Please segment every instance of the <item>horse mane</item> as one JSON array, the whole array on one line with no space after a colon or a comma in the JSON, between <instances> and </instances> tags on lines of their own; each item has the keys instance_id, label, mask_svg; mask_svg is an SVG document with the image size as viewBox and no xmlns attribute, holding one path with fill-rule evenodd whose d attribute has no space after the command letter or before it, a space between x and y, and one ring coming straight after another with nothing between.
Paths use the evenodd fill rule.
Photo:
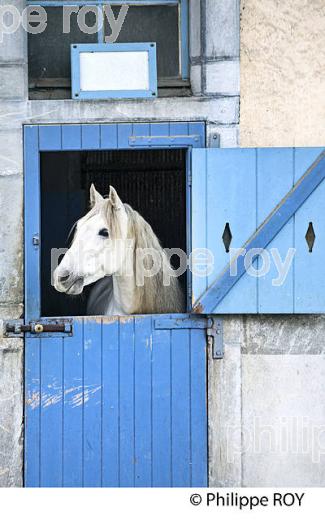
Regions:
<instances>
[{"instance_id":1,"label":"horse mane","mask_svg":"<svg viewBox=\"0 0 325 520\"><path fill-rule=\"evenodd\" d=\"M163 271L161 268L158 273L152 276L143 278L144 284L136 287L138 307L134 313L144 314L165 313L178 313L184 311L184 299L178 278L170 276L170 283L167 287L163 283ZM128 238L134 240L134 251L141 249L154 249L159 255L161 259L161 265L168 270L173 270L168 258L152 228L139 213L127 204L123 204L128 217ZM146 269L151 269L151 264L150 257L144 257L143 262L140 267L137 263L135 253L134 255L134 274L137 275L137 271L142 265Z\"/></svg>"}]
</instances>

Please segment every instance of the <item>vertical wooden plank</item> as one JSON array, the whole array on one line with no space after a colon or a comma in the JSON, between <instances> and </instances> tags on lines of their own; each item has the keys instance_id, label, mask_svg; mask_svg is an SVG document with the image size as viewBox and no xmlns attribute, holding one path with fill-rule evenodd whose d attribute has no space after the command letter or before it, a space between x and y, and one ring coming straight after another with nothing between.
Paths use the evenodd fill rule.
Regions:
<instances>
[{"instance_id":1,"label":"vertical wooden plank","mask_svg":"<svg viewBox=\"0 0 325 520\"><path fill-rule=\"evenodd\" d=\"M40 401L41 393L40 352L40 339L34 338L26 337L25 342L25 411L27 419L25 423L25 449L24 453L25 459L25 487L40 487Z\"/></svg>"},{"instance_id":2,"label":"vertical wooden plank","mask_svg":"<svg viewBox=\"0 0 325 520\"><path fill-rule=\"evenodd\" d=\"M204 149L199 149L192 153L192 196L191 200L192 214L191 224L192 230L192 255L199 259L199 250L206 251L207 245L207 151ZM198 262L192 269L192 304L204 293L207 288L207 277L202 275L205 271L205 266L200 267Z\"/></svg>"},{"instance_id":3,"label":"vertical wooden plank","mask_svg":"<svg viewBox=\"0 0 325 520\"><path fill-rule=\"evenodd\" d=\"M40 487L62 487L63 465L62 467L63 455L63 427L62 423L63 411L63 341L62 337L48 337L41 340L41 400L40 453Z\"/></svg>"},{"instance_id":4,"label":"vertical wooden plank","mask_svg":"<svg viewBox=\"0 0 325 520\"><path fill-rule=\"evenodd\" d=\"M39 146L40 150L61 150L62 146L61 125L39 125Z\"/></svg>"},{"instance_id":5,"label":"vertical wooden plank","mask_svg":"<svg viewBox=\"0 0 325 520\"><path fill-rule=\"evenodd\" d=\"M103 409L102 414L102 441L103 487L118 487L119 483L119 352L120 348L119 339L119 319L118 318L106 322L103 318L103 369L103 400L102 405Z\"/></svg>"},{"instance_id":6,"label":"vertical wooden plank","mask_svg":"<svg viewBox=\"0 0 325 520\"><path fill-rule=\"evenodd\" d=\"M40 233L40 175L39 152L39 134L37 126L26 126L24 130L24 160L25 174L24 193L25 239L25 320L39 319L40 313L40 251L39 247L33 244L33 236Z\"/></svg>"},{"instance_id":7,"label":"vertical wooden plank","mask_svg":"<svg viewBox=\"0 0 325 520\"><path fill-rule=\"evenodd\" d=\"M132 135L137 137L142 136L149 136L150 134L150 124L148 123L134 123L133 126L132 131Z\"/></svg>"},{"instance_id":8,"label":"vertical wooden plank","mask_svg":"<svg viewBox=\"0 0 325 520\"><path fill-rule=\"evenodd\" d=\"M120 319L120 355L119 378L120 407L119 411L120 421L120 445L119 449L120 455L120 487L134 487L134 478L135 474L134 459L134 357L135 353L134 348L134 318L128 317Z\"/></svg>"},{"instance_id":9,"label":"vertical wooden plank","mask_svg":"<svg viewBox=\"0 0 325 520\"><path fill-rule=\"evenodd\" d=\"M117 125L115 124L106 124L104 125L100 125L101 138L100 141L101 145L101 149L117 149L118 145L118 134Z\"/></svg>"},{"instance_id":10,"label":"vertical wooden plank","mask_svg":"<svg viewBox=\"0 0 325 520\"><path fill-rule=\"evenodd\" d=\"M135 317L135 377L134 381L135 395L135 408L134 412L135 416L135 487L150 487L152 484L152 427L151 406L152 382L152 365L151 361L152 357L153 340L152 335L152 321L151 317Z\"/></svg>"},{"instance_id":11,"label":"vertical wooden plank","mask_svg":"<svg viewBox=\"0 0 325 520\"><path fill-rule=\"evenodd\" d=\"M324 268L325 219L324 207L325 193L325 181L316 189L297 212L295 216L295 245L296 249L295 264L295 285L294 289L295 307L295 313L320 313L324 312L325 281L323 276ZM323 150L323 148L302 148L295 150L295 181L296 183ZM315 240L312 252L310 252L305 238L310 222L312 222L315 235Z\"/></svg>"},{"instance_id":12,"label":"vertical wooden plank","mask_svg":"<svg viewBox=\"0 0 325 520\"><path fill-rule=\"evenodd\" d=\"M190 467L190 453L191 449L190 444L190 365L189 342L189 330L183 329L179 330L172 330L171 347L171 406L172 428L172 487L189 487L191 482Z\"/></svg>"},{"instance_id":13,"label":"vertical wooden plank","mask_svg":"<svg viewBox=\"0 0 325 520\"><path fill-rule=\"evenodd\" d=\"M63 420L63 487L82 487L83 453L83 380L83 328L81 319L75 319L73 325L73 336L64 338L63 342L64 354L64 397Z\"/></svg>"},{"instance_id":14,"label":"vertical wooden plank","mask_svg":"<svg viewBox=\"0 0 325 520\"><path fill-rule=\"evenodd\" d=\"M207 381L206 377L207 371L206 348L206 331L194 329L190 331L190 380L191 426L191 480L190 485L193 487L207 487L208 483L208 462L207 455L208 451L207 438L207 431L208 427L207 420Z\"/></svg>"},{"instance_id":15,"label":"vertical wooden plank","mask_svg":"<svg viewBox=\"0 0 325 520\"><path fill-rule=\"evenodd\" d=\"M152 123L151 122L150 127L151 136L169 136L170 134L169 123Z\"/></svg>"},{"instance_id":16,"label":"vertical wooden plank","mask_svg":"<svg viewBox=\"0 0 325 520\"><path fill-rule=\"evenodd\" d=\"M132 134L132 124L126 123L122 123L124 124L118 124L118 148L121 149L126 149L130 148L129 142L129 138Z\"/></svg>"},{"instance_id":17,"label":"vertical wooden plank","mask_svg":"<svg viewBox=\"0 0 325 520\"><path fill-rule=\"evenodd\" d=\"M293 152L292 148L273 148L271 149L257 149L257 210L258 226L262 223L282 199L291 189L294 183L294 175ZM286 225L269 245L265 252L265 261L270 260L269 270L264 276L257 279L258 285L258 313L293 313L293 264L291 267L285 280L280 281L278 269L274 260L274 255L281 257L281 263L285 260L290 249L294 247L293 228L293 219ZM263 268L263 260L259 257L257 266L259 269Z\"/></svg>"},{"instance_id":18,"label":"vertical wooden plank","mask_svg":"<svg viewBox=\"0 0 325 520\"><path fill-rule=\"evenodd\" d=\"M164 123L150 123L151 133L152 136L169 136L170 134L170 123L166 122Z\"/></svg>"},{"instance_id":19,"label":"vertical wooden plank","mask_svg":"<svg viewBox=\"0 0 325 520\"><path fill-rule=\"evenodd\" d=\"M87 124L85 125L81 125L82 133L81 132L82 145L82 149L87 150L95 149L99 149L100 147L100 126L98 125L93 125Z\"/></svg>"},{"instance_id":20,"label":"vertical wooden plank","mask_svg":"<svg viewBox=\"0 0 325 520\"><path fill-rule=\"evenodd\" d=\"M152 474L154 487L171 487L172 483L171 476L172 472L171 459L171 332L168 330L157 330L153 329L152 376Z\"/></svg>"},{"instance_id":21,"label":"vertical wooden plank","mask_svg":"<svg viewBox=\"0 0 325 520\"><path fill-rule=\"evenodd\" d=\"M214 268L208 279L209 286L223 270L230 260L230 253L227 253L222 239L226 224L229 223L232 235L231 248L242 248L248 238L255 232L257 223L256 206L256 151L252 149L209 149L207 155L207 247L214 257ZM245 274L225 298L215 311L222 314L235 313L255 313L257 309L257 283L255 278ZM197 176L200 172L193 172ZM197 149L192 152L197 154Z\"/></svg>"},{"instance_id":22,"label":"vertical wooden plank","mask_svg":"<svg viewBox=\"0 0 325 520\"><path fill-rule=\"evenodd\" d=\"M101 423L102 419L101 415L102 411L101 401L102 397L102 369L101 365L102 353L102 328L100 319L94 320L84 319L83 346L83 372L84 376L83 391L84 413L83 421L84 421L83 427L84 431L83 448L84 465L83 484L86 487L100 487L102 482L101 459L102 428Z\"/></svg>"},{"instance_id":23,"label":"vertical wooden plank","mask_svg":"<svg viewBox=\"0 0 325 520\"><path fill-rule=\"evenodd\" d=\"M188 123L184 122L171 122L169 126L170 137L171 136L188 136L189 134L189 127Z\"/></svg>"},{"instance_id":24,"label":"vertical wooden plank","mask_svg":"<svg viewBox=\"0 0 325 520\"><path fill-rule=\"evenodd\" d=\"M81 150L81 125L62 125L62 150Z\"/></svg>"},{"instance_id":25,"label":"vertical wooden plank","mask_svg":"<svg viewBox=\"0 0 325 520\"><path fill-rule=\"evenodd\" d=\"M194 145L195 148L203 148L205 145L206 140L205 135L205 124L201 122L191 122L193 123L189 123L189 135L197 135L199 139Z\"/></svg>"}]
</instances>

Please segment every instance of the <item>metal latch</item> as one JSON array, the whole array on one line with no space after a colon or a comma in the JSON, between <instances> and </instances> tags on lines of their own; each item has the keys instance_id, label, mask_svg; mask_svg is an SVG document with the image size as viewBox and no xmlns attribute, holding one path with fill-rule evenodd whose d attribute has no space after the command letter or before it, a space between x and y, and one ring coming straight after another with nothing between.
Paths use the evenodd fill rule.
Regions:
<instances>
[{"instance_id":1,"label":"metal latch","mask_svg":"<svg viewBox=\"0 0 325 520\"><path fill-rule=\"evenodd\" d=\"M221 318L211 317L209 319L209 326L207 329L208 346L212 348L212 359L222 359L224 356L223 330L223 321Z\"/></svg>"},{"instance_id":2,"label":"metal latch","mask_svg":"<svg viewBox=\"0 0 325 520\"><path fill-rule=\"evenodd\" d=\"M72 334L72 320L56 320L36 321L32 321L27 324L22 321L24 320L9 320L4 325L4 335L7 337L23 337L23 333L29 333L37 335L44 333L55 333Z\"/></svg>"}]
</instances>

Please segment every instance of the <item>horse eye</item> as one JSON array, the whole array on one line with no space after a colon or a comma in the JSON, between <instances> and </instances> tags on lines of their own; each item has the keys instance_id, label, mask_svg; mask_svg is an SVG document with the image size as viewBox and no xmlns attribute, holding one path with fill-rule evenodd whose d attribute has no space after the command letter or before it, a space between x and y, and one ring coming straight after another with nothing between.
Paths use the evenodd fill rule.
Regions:
<instances>
[{"instance_id":1,"label":"horse eye","mask_svg":"<svg viewBox=\"0 0 325 520\"><path fill-rule=\"evenodd\" d=\"M107 229L105 228L103 229L101 229L98 234L100 236L105 237L103 238L107 238L109 237L109 233Z\"/></svg>"}]
</instances>

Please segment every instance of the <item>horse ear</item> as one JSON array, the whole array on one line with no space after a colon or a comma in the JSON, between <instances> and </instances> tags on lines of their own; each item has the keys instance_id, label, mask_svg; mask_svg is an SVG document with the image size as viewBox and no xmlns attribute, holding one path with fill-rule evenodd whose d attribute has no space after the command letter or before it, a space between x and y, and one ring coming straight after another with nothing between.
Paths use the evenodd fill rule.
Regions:
<instances>
[{"instance_id":1,"label":"horse ear","mask_svg":"<svg viewBox=\"0 0 325 520\"><path fill-rule=\"evenodd\" d=\"M90 204L92 208L99 202L103 200L103 198L100 194L95 188L94 184L91 184L90 191Z\"/></svg>"},{"instance_id":2,"label":"horse ear","mask_svg":"<svg viewBox=\"0 0 325 520\"><path fill-rule=\"evenodd\" d=\"M114 188L115 187L110 186L109 199L114 209L116 209L116 210L122 207L123 205L123 204L116 191Z\"/></svg>"}]
</instances>

